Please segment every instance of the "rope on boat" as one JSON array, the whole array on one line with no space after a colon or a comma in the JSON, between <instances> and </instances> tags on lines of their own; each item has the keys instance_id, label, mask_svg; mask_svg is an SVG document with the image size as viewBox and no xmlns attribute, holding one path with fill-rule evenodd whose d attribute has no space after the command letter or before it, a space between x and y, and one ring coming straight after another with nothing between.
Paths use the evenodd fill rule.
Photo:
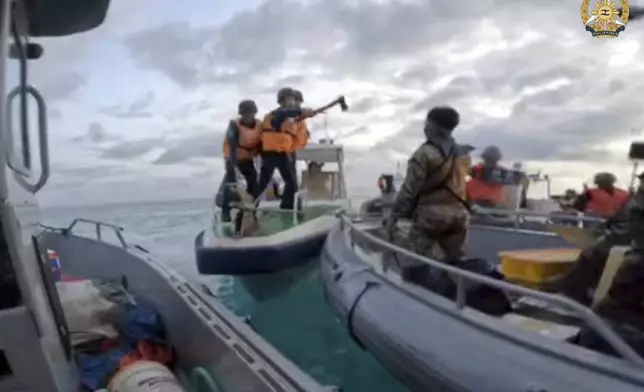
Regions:
<instances>
[{"instance_id":1,"label":"rope on boat","mask_svg":"<svg viewBox=\"0 0 644 392\"><path fill-rule=\"evenodd\" d=\"M223 390L216 381L212 374L202 367L197 367L192 370L190 377L190 384L191 392L223 392Z\"/></svg>"}]
</instances>

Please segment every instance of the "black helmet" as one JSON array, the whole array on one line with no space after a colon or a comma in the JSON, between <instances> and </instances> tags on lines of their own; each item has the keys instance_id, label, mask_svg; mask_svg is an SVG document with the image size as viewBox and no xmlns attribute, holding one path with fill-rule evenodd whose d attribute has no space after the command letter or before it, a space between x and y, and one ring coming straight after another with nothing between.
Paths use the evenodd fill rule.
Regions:
<instances>
[{"instance_id":1,"label":"black helmet","mask_svg":"<svg viewBox=\"0 0 644 392\"><path fill-rule=\"evenodd\" d=\"M248 113L257 113L258 109L256 103L252 100L244 100L239 103L238 108L238 114L241 115Z\"/></svg>"},{"instance_id":2,"label":"black helmet","mask_svg":"<svg viewBox=\"0 0 644 392\"><path fill-rule=\"evenodd\" d=\"M494 160L498 161L502 159L502 155L500 150L497 146L493 145L489 146L488 146L482 151L481 156L481 158L486 159Z\"/></svg>"},{"instance_id":3,"label":"black helmet","mask_svg":"<svg viewBox=\"0 0 644 392\"><path fill-rule=\"evenodd\" d=\"M284 87L279 90L277 94L277 102L278 104L282 104L287 97L291 97L296 98L296 95L295 90L289 87Z\"/></svg>"},{"instance_id":4,"label":"black helmet","mask_svg":"<svg viewBox=\"0 0 644 392\"><path fill-rule=\"evenodd\" d=\"M605 184L608 185L613 185L617 180L616 176L613 174L609 172L599 172L601 173L597 173L594 177L594 181L595 185Z\"/></svg>"},{"instance_id":5,"label":"black helmet","mask_svg":"<svg viewBox=\"0 0 644 392\"><path fill-rule=\"evenodd\" d=\"M430 110L427 115L427 120L431 120L438 125L448 131L452 131L459 125L460 121L460 115L456 110L451 107L436 107Z\"/></svg>"},{"instance_id":6,"label":"black helmet","mask_svg":"<svg viewBox=\"0 0 644 392\"><path fill-rule=\"evenodd\" d=\"M294 96L296 101L300 102L304 102L303 96L302 92L298 90L294 90Z\"/></svg>"}]
</instances>

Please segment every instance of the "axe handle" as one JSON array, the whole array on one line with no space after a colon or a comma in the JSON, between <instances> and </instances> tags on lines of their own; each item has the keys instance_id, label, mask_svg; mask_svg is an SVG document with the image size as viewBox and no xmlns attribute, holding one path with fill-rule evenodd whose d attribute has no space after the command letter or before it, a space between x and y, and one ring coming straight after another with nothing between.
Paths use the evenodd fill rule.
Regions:
<instances>
[{"instance_id":1,"label":"axe handle","mask_svg":"<svg viewBox=\"0 0 644 392\"><path fill-rule=\"evenodd\" d=\"M319 114L324 112L329 109L339 104L341 100L337 99L336 99L331 102L325 105L314 110L313 111L310 115L306 116L302 116L298 117L295 121L298 122L302 121L308 118L311 118Z\"/></svg>"}]
</instances>

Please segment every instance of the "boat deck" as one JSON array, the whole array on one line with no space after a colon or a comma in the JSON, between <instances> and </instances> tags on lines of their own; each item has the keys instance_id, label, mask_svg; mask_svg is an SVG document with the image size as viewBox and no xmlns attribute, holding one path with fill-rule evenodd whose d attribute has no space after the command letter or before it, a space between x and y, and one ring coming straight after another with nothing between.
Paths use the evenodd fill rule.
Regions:
<instances>
[{"instance_id":1,"label":"boat deck","mask_svg":"<svg viewBox=\"0 0 644 392\"><path fill-rule=\"evenodd\" d=\"M294 223L293 214L282 211L263 211L259 213L260 231L255 237L260 237L273 235L310 221L332 212L337 209L337 206L331 205L318 205L316 206L308 206L300 213L298 213L297 222ZM223 237L234 237L234 226L230 225L222 225L222 231Z\"/></svg>"}]
</instances>

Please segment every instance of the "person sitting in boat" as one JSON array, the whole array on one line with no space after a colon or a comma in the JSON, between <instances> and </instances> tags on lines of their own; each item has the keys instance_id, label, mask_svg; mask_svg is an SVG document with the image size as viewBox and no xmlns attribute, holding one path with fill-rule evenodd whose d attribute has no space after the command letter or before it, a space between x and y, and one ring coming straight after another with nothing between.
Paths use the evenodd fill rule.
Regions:
<instances>
[{"instance_id":1,"label":"person sitting in boat","mask_svg":"<svg viewBox=\"0 0 644 392\"><path fill-rule=\"evenodd\" d=\"M287 87L279 90L277 96L277 101L281 106L266 115L262 124L262 149L261 153L262 161L259 179L259 193L263 193L273 177L274 171L278 170L285 184L279 208L291 210L294 208L294 197L298 187L295 166L292 161L295 151L304 147L303 140L299 131L301 129L295 120L310 115L312 111L307 108L297 109L296 95L295 90Z\"/></svg>"},{"instance_id":2,"label":"person sitting in boat","mask_svg":"<svg viewBox=\"0 0 644 392\"><path fill-rule=\"evenodd\" d=\"M236 170L240 172L246 181L246 190L252 197L258 197L257 176L257 171L255 166L254 159L259 153L261 146L261 134L260 121L255 118L258 110L255 102L251 100L244 100L239 103L238 108L239 117L230 121L224 139L223 150L225 158L225 169L224 184L236 184ZM231 192L227 189L228 185L224 185L222 207L222 221L227 222L231 221L230 212Z\"/></svg>"},{"instance_id":3,"label":"person sitting in boat","mask_svg":"<svg viewBox=\"0 0 644 392\"><path fill-rule=\"evenodd\" d=\"M507 202L503 184L494 182L487 181L484 177L484 172L489 172L494 173L505 169L498 164L502 158L500 150L497 146L488 146L483 151L481 155L483 162L472 167L469 174L471 179L467 182L466 189L467 198L471 203L487 207L493 207L504 206Z\"/></svg>"},{"instance_id":4,"label":"person sitting in boat","mask_svg":"<svg viewBox=\"0 0 644 392\"><path fill-rule=\"evenodd\" d=\"M623 261L616 272L606 296L597 303L595 307L598 314L608 319L631 325L644 334L644 180L644 172L638 176L640 183L637 190L624 210L628 211L629 232L631 241L629 249L626 253Z\"/></svg>"},{"instance_id":5,"label":"person sitting in boat","mask_svg":"<svg viewBox=\"0 0 644 392\"><path fill-rule=\"evenodd\" d=\"M457 169L458 147L452 135L460 120L458 112L450 107L437 107L430 110L426 118L424 130L426 140L413 154L408 162L407 171L404 182L396 196L394 204L386 223L386 231L389 238L393 239L397 220L401 218L412 219L412 226L408 238L414 251L424 256L441 259L443 254L445 262L454 263L462 257L467 233L469 212L466 203L461 197L463 190ZM403 278L407 280L413 279L414 271L420 266L413 264L408 267L402 266ZM435 251L435 245L439 247L442 252Z\"/></svg>"},{"instance_id":6,"label":"person sitting in boat","mask_svg":"<svg viewBox=\"0 0 644 392\"><path fill-rule=\"evenodd\" d=\"M616 177L611 173L603 172L595 175L594 182L597 186L591 189L586 189L576 200L573 205L576 210L581 211L587 214L607 218L611 216L623 206L628 199L629 195L628 191L621 189L615 187Z\"/></svg>"},{"instance_id":7,"label":"person sitting in boat","mask_svg":"<svg viewBox=\"0 0 644 392\"><path fill-rule=\"evenodd\" d=\"M644 173L639 175L640 184L635 194L620 211L622 219L623 235L630 246L625 253L622 261L614 275L605 296L597 299L593 306L597 314L608 321L618 334L640 355L644 355L643 337L644 331L644 183ZM593 282L592 288L596 286L605 267L610 253L610 248L605 244L606 240L600 241L595 245L597 257L591 260L585 260L587 268L590 272L600 271L592 276ZM585 326L580 333L579 345L592 349L610 354L616 354L613 348L591 328ZM589 266L593 260L596 265ZM586 300L585 304L590 304L590 300ZM585 261L580 258L579 262ZM581 273L577 274L582 277Z\"/></svg>"},{"instance_id":8,"label":"person sitting in boat","mask_svg":"<svg viewBox=\"0 0 644 392\"><path fill-rule=\"evenodd\" d=\"M564 212L572 212L576 211L574 207L575 202L579 196L577 192L573 189L567 189L564 193L563 197L558 200L560 206Z\"/></svg>"},{"instance_id":9,"label":"person sitting in boat","mask_svg":"<svg viewBox=\"0 0 644 392\"><path fill-rule=\"evenodd\" d=\"M625 246L630 244L633 239L629 220L630 218L633 200L629 200L602 225L597 232L601 233L592 246L582 250L572 269L562 277L554 279L550 284L550 289L556 291L585 305L589 305L592 301L591 294L598 284L611 250L615 246Z\"/></svg>"}]
</instances>

